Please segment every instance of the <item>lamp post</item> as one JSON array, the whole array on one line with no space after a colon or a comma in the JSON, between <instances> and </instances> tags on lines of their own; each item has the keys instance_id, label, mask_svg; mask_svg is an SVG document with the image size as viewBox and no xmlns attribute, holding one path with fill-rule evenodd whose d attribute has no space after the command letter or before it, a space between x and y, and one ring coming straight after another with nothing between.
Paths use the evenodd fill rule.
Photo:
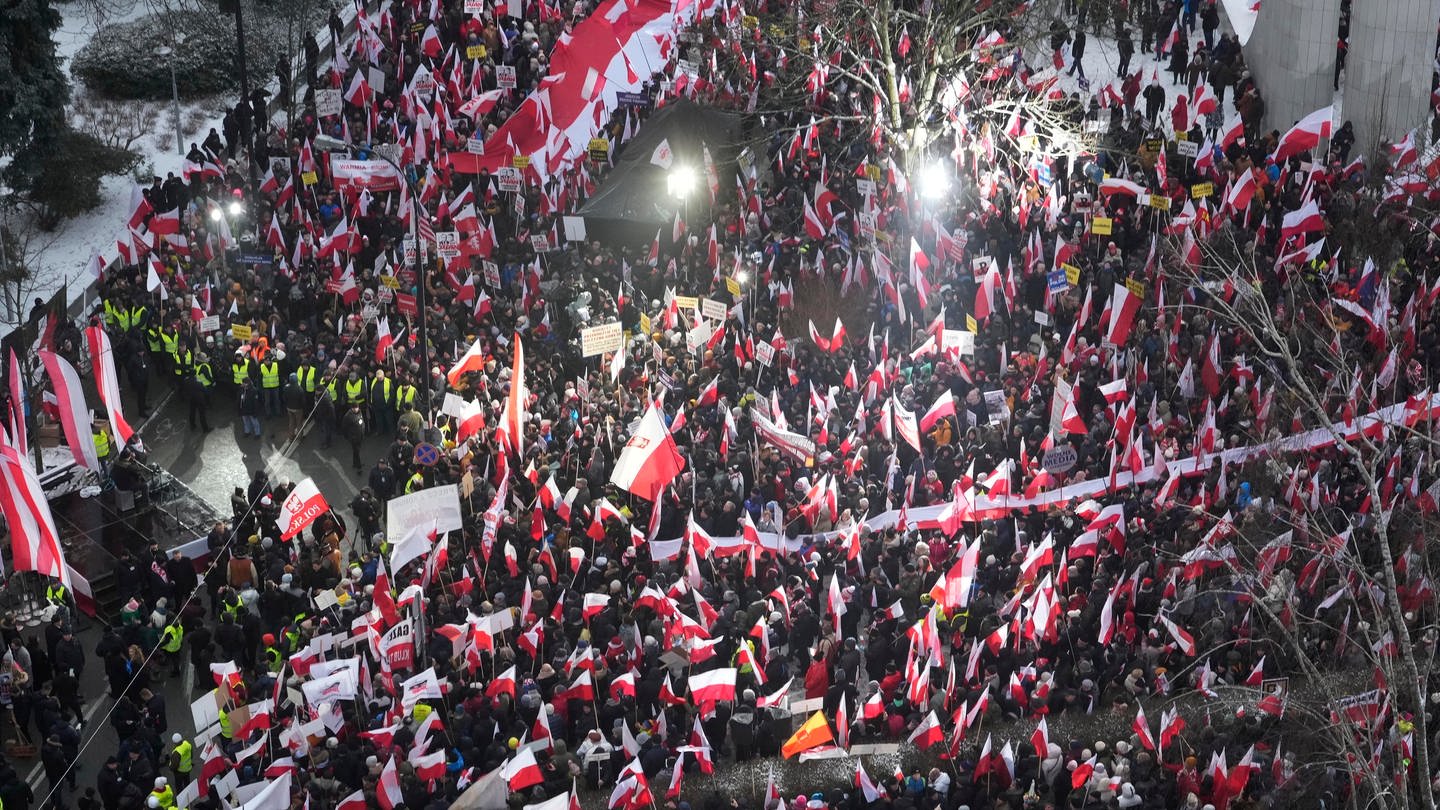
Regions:
<instances>
[{"instance_id":1,"label":"lamp post","mask_svg":"<svg viewBox=\"0 0 1440 810\"><path fill-rule=\"evenodd\" d=\"M676 165L666 175L667 192L681 202L684 219L688 221L688 198L695 184L695 173L690 167L683 165ZM691 281L688 262L687 264L687 281Z\"/></svg>"},{"instance_id":2,"label":"lamp post","mask_svg":"<svg viewBox=\"0 0 1440 810\"><path fill-rule=\"evenodd\" d=\"M183 130L181 124L181 117L178 96L178 87L174 55L174 50L166 45L155 48L154 53L157 57L168 59L172 88L172 107L176 138L177 154L183 157L185 155ZM183 42L183 37L177 34L175 38L177 46Z\"/></svg>"}]
</instances>

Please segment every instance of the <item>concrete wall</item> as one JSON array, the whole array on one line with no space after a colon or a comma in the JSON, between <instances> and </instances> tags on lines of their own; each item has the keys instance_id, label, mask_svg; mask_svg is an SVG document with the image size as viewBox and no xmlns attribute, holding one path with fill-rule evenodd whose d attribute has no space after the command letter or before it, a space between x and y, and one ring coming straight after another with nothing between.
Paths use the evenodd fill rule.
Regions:
<instances>
[{"instance_id":1,"label":"concrete wall","mask_svg":"<svg viewBox=\"0 0 1440 810\"><path fill-rule=\"evenodd\" d=\"M1287 130L1300 118L1332 103L1334 71L1338 33L1340 0L1264 0L1249 41L1243 48L1246 63L1256 80L1266 104L1265 129ZM1356 5L1366 2L1403 5L1420 0L1354 0ZM1433 18L1426 29L1433 41L1435 27ZM1353 65L1355 48L1349 62ZM1423 77L1428 82L1428 68Z\"/></svg>"},{"instance_id":2,"label":"concrete wall","mask_svg":"<svg viewBox=\"0 0 1440 810\"><path fill-rule=\"evenodd\" d=\"M1354 124L1358 150L1367 154L1383 140L1398 141L1411 129L1427 121L1440 0L1353 0L1343 104L1337 123L1349 120ZM1267 0L1262 7L1261 19L1270 12L1272 0Z\"/></svg>"}]
</instances>

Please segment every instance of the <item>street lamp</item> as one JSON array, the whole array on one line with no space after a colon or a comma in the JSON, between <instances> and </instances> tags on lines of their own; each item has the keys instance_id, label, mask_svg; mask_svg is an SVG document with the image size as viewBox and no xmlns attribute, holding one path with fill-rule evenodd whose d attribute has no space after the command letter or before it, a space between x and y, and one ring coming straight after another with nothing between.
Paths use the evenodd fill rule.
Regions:
<instances>
[{"instance_id":1,"label":"street lamp","mask_svg":"<svg viewBox=\"0 0 1440 810\"><path fill-rule=\"evenodd\" d=\"M229 203L228 212L232 217L237 217L244 213L243 205L237 200L234 200Z\"/></svg>"},{"instance_id":2,"label":"street lamp","mask_svg":"<svg viewBox=\"0 0 1440 810\"><path fill-rule=\"evenodd\" d=\"M676 166L667 175L667 189L671 196L684 201L693 189L696 181L694 172L689 166Z\"/></svg>"},{"instance_id":3,"label":"street lamp","mask_svg":"<svg viewBox=\"0 0 1440 810\"><path fill-rule=\"evenodd\" d=\"M177 154L183 157L185 155L183 131L181 125L181 117L178 96L178 88L173 48L163 45L155 48L154 53L157 57L168 59L172 86L172 103L176 140ZM177 34L174 39L177 46L183 43L184 39L183 35Z\"/></svg>"},{"instance_id":4,"label":"street lamp","mask_svg":"<svg viewBox=\"0 0 1440 810\"><path fill-rule=\"evenodd\" d=\"M949 173L942 164L936 162L926 164L921 168L917 181L918 188L922 197L933 200L938 199L946 194L949 190L951 182Z\"/></svg>"}]
</instances>

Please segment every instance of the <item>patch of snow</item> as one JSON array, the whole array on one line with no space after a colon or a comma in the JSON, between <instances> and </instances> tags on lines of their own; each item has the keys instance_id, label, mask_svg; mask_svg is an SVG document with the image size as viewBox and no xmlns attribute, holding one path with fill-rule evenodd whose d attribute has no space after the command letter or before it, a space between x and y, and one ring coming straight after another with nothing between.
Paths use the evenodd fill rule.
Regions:
<instances>
[{"instance_id":1,"label":"patch of snow","mask_svg":"<svg viewBox=\"0 0 1440 810\"><path fill-rule=\"evenodd\" d=\"M77 218L63 222L53 233L39 235L43 248L29 257L35 274L23 291L25 297L17 317L23 318L29 309L29 301L36 297L48 298L63 286L68 288L67 297L72 304L85 298L88 290L93 299L92 280L87 271L92 256L99 255L105 263L116 257L116 236L124 231L135 180L129 175L102 177L99 206ZM144 0L132 0L98 25L77 2L56 4L64 19L56 34L57 54L65 59L67 74L70 62L102 25L136 20L151 13ZM132 148L141 156L141 167L150 166L156 175L163 177L170 172L180 173L184 158L176 152L173 111L171 103L152 103L157 113L152 117L151 128ZM180 106L182 122L199 115L205 119L190 140L201 141L212 126L218 128L224 113L222 99L205 99L183 102ZM22 212L6 223L18 231L37 227ZM0 310L0 336L7 334L18 324ZM85 97L86 89L71 75L72 103ZM161 149L161 140L171 141L168 149Z\"/></svg>"}]
</instances>

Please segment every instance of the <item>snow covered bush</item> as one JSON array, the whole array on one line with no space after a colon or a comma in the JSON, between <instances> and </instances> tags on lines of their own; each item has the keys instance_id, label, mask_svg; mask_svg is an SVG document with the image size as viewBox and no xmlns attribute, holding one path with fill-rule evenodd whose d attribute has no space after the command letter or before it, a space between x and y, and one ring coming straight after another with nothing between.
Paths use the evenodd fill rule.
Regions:
<instances>
[{"instance_id":1,"label":"snow covered bush","mask_svg":"<svg viewBox=\"0 0 1440 810\"><path fill-rule=\"evenodd\" d=\"M234 24L231 18L220 14L170 13L102 27L76 55L71 72L91 90L112 97L132 99L168 99L171 95L170 58L175 60L176 82L180 96L190 99L235 89L238 85ZM284 46L284 37L270 35L266 18L246 15L247 63L253 86L264 83ZM156 48L172 47L173 57L155 56ZM176 45L176 33L184 35Z\"/></svg>"}]
</instances>

